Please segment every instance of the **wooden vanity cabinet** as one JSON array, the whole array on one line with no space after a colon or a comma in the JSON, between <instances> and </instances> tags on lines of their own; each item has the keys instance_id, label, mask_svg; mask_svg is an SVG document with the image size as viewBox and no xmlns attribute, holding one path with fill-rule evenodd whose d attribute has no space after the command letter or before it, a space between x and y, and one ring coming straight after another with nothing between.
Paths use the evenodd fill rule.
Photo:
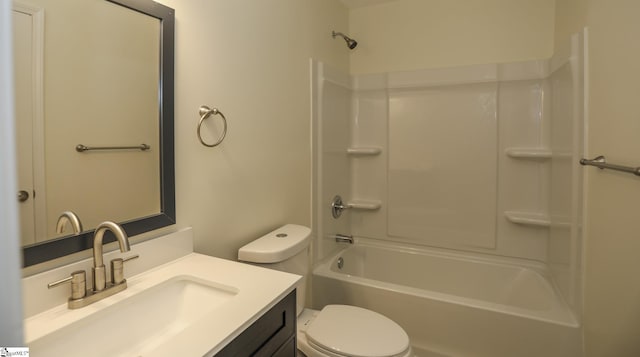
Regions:
<instances>
[{"instance_id":1,"label":"wooden vanity cabinet","mask_svg":"<svg viewBox=\"0 0 640 357\"><path fill-rule=\"evenodd\" d=\"M281 300L272 308L264 314L241 334L221 350L216 356L224 357L233 356L241 357L250 356L261 356L296 357L296 325L297 321L296 310L296 290L294 290Z\"/></svg>"}]
</instances>

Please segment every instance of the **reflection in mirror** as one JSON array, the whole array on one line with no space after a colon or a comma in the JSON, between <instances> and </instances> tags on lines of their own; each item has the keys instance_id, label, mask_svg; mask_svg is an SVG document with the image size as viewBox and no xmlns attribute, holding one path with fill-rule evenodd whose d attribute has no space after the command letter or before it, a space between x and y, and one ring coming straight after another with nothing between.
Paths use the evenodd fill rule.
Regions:
<instances>
[{"instance_id":1,"label":"reflection in mirror","mask_svg":"<svg viewBox=\"0 0 640 357\"><path fill-rule=\"evenodd\" d=\"M63 211L73 211L89 230L105 220L119 221L130 236L175 223L173 143L173 10L150 0L29 0L29 4L14 3L14 51L16 58L16 107L20 190L25 192L20 203L25 267L89 248L92 244L91 232L62 237L56 231L56 223ZM75 151L79 144L94 147L127 147L149 145L149 150L123 149ZM46 13L46 27L39 21ZM114 238L107 236L105 242Z\"/></svg>"}]
</instances>

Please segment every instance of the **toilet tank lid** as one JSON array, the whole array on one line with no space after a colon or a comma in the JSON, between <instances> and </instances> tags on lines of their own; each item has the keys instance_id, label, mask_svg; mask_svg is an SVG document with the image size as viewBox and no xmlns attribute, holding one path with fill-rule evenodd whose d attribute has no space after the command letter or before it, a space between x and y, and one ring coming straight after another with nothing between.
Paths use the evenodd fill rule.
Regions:
<instances>
[{"instance_id":1,"label":"toilet tank lid","mask_svg":"<svg viewBox=\"0 0 640 357\"><path fill-rule=\"evenodd\" d=\"M287 224L263 236L240 248L238 254L238 260L243 261L257 263L274 263L281 262L295 255L308 247L311 236L311 232L310 228L300 225L292 224Z\"/></svg>"}]
</instances>

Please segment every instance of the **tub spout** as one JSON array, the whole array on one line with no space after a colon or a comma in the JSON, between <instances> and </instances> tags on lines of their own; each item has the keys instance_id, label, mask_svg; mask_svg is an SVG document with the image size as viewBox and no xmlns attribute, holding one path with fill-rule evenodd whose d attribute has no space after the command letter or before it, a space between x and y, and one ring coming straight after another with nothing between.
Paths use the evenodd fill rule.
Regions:
<instances>
[{"instance_id":1,"label":"tub spout","mask_svg":"<svg viewBox=\"0 0 640 357\"><path fill-rule=\"evenodd\" d=\"M349 235L339 234L337 234L333 236L335 237L336 242L353 244L354 242L353 236Z\"/></svg>"}]
</instances>

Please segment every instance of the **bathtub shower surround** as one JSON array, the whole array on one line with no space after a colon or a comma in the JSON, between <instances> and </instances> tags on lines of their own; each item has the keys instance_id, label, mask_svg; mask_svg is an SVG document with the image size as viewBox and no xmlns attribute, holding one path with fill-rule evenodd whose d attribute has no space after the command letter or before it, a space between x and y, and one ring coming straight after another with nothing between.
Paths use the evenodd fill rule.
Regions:
<instances>
[{"instance_id":1,"label":"bathtub shower surround","mask_svg":"<svg viewBox=\"0 0 640 357\"><path fill-rule=\"evenodd\" d=\"M456 316L457 323L469 323L464 330L471 334L483 323L473 318L487 317L499 331L509 332L514 341L530 332L551 354L580 355L579 313L581 309L582 241L582 170L578 162L584 153L585 94L584 53L585 33L573 35L569 45L547 60L390 73L351 77L313 61L314 115L314 196L315 262L330 260L343 248L329 238L338 234L351 234L357 243L380 242L389 247L402 246L420 251L454 251L466 258L438 261L448 263L417 265L420 288L402 280L408 273L401 270L408 258L397 260L398 264L385 263L386 277L369 278L368 288L356 288L324 270L314 282L314 304L335 303L356 303L375 310L377 298L398 290L397 286L409 286L410 296L438 295L436 306L407 301L408 306L423 306L410 314L413 319L422 314L425 322L441 308ZM446 325L444 333L423 333L416 322L406 327L413 342L425 350L467 355L472 351L486 351L472 355L492 355L501 341L467 336L472 343L455 345L443 335L452 334L456 324ZM492 267L475 279L454 279L462 264L478 260L495 260L498 265L507 258L512 269L507 278ZM458 291L470 284L483 284L482 294L499 295L508 290L512 296L532 296L531 306L511 306L508 302L469 297ZM331 218L331 199L339 194L350 207L337 219ZM379 270L368 249L352 253L367 261L360 267L366 271ZM434 282L432 274L453 278L442 280L450 289L443 290L427 282ZM544 343L543 337L564 336L565 346ZM373 293L370 284L379 280L385 293ZM407 312L390 310L390 318L400 320ZM428 254L409 255L428 261ZM380 263L388 259L376 254ZM519 355L521 350L508 350ZM546 301L543 306L534 301Z\"/></svg>"},{"instance_id":2,"label":"bathtub shower surround","mask_svg":"<svg viewBox=\"0 0 640 357\"><path fill-rule=\"evenodd\" d=\"M389 105L387 199L387 230L389 235L407 240L439 246L451 247L468 246L490 248L496 247L497 169L498 132L497 128L498 92L498 82L486 83L393 89L389 91ZM361 174L353 179L364 180Z\"/></svg>"}]
</instances>

